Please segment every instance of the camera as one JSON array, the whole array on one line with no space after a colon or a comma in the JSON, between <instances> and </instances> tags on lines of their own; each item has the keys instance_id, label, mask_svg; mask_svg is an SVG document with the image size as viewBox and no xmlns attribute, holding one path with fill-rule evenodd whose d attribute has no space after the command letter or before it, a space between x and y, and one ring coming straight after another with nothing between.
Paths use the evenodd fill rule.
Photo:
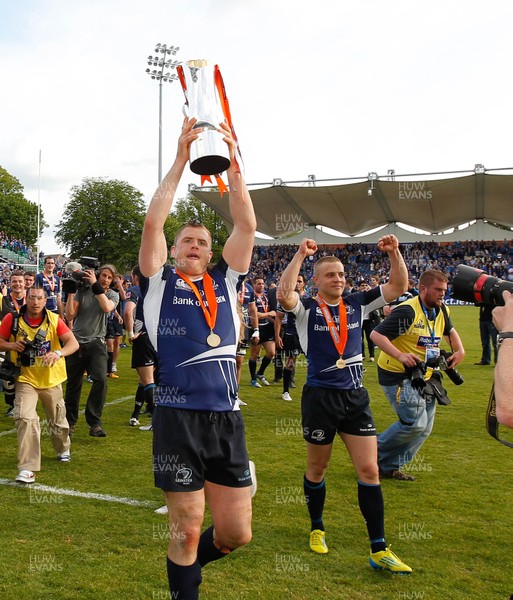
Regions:
<instances>
[{"instance_id":1,"label":"camera","mask_svg":"<svg viewBox=\"0 0 513 600\"><path fill-rule=\"evenodd\" d=\"M86 275L85 270L90 269L96 270L100 265L98 258L85 256L80 258L80 270L76 270L69 272L65 272L62 277L62 288L65 293L75 293L79 289L87 286L88 284L84 279ZM78 267L78 263L76 263Z\"/></svg>"},{"instance_id":2,"label":"camera","mask_svg":"<svg viewBox=\"0 0 513 600\"><path fill-rule=\"evenodd\" d=\"M41 347L41 343L25 341L25 347L23 351L19 353L19 361L21 366L28 367L35 365L36 358Z\"/></svg>"},{"instance_id":3,"label":"camera","mask_svg":"<svg viewBox=\"0 0 513 600\"><path fill-rule=\"evenodd\" d=\"M0 379L8 382L13 383L19 375L21 370L19 366L8 360L4 360L0 365Z\"/></svg>"},{"instance_id":4,"label":"camera","mask_svg":"<svg viewBox=\"0 0 513 600\"><path fill-rule=\"evenodd\" d=\"M414 389L418 390L422 390L426 386L426 382L424 378L427 369L425 361L418 361L415 366L411 367L406 367L406 372L407 376L411 379L411 384Z\"/></svg>"},{"instance_id":5,"label":"camera","mask_svg":"<svg viewBox=\"0 0 513 600\"><path fill-rule=\"evenodd\" d=\"M513 282L509 282L489 275L482 270L464 265L458 265L453 282L453 290L452 297L458 300L474 303L493 305L504 305L502 294L505 290L513 293Z\"/></svg>"},{"instance_id":6,"label":"camera","mask_svg":"<svg viewBox=\"0 0 513 600\"><path fill-rule=\"evenodd\" d=\"M46 338L46 330L40 329L32 341L29 341L26 337L19 334L19 338L22 338L25 344L24 350L18 354L18 357L20 365L25 367L29 367L34 365L42 347L43 343Z\"/></svg>"},{"instance_id":7,"label":"camera","mask_svg":"<svg viewBox=\"0 0 513 600\"><path fill-rule=\"evenodd\" d=\"M442 349L440 351L440 355L438 359L438 366L449 378L455 385L460 385L464 383L464 380L460 373L455 368L448 365L448 360L452 354Z\"/></svg>"},{"instance_id":8,"label":"camera","mask_svg":"<svg viewBox=\"0 0 513 600\"><path fill-rule=\"evenodd\" d=\"M454 368L449 366L448 361L452 354L440 348L440 355L436 358L426 362L420 361L413 367L406 367L406 373L411 380L411 384L414 389L421 390L426 387L426 382L424 378L428 367L434 369L438 369L444 372L455 385L460 385L464 383L464 380L460 373ZM436 375L440 377L439 373L433 373L432 377Z\"/></svg>"}]
</instances>

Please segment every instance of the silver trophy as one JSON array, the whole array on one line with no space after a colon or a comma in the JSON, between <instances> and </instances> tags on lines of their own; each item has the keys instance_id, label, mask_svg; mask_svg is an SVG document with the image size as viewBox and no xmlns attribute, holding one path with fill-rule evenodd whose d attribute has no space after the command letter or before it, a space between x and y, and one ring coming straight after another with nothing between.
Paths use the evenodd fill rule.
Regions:
<instances>
[{"instance_id":1,"label":"silver trophy","mask_svg":"<svg viewBox=\"0 0 513 600\"><path fill-rule=\"evenodd\" d=\"M224 89L221 76L217 65L210 65L204 60L192 60L176 68L186 97L185 113L188 118L196 118L197 122L193 128L203 128L203 132L190 146L190 167L193 172L199 175L218 175L230 166L229 148L224 139L224 134L219 131L219 124L226 119L223 111Z\"/></svg>"}]
</instances>

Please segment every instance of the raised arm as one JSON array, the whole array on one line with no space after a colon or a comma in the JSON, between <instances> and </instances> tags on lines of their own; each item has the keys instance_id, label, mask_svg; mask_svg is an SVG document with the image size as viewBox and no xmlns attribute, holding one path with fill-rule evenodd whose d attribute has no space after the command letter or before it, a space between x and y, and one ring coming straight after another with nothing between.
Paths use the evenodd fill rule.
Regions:
<instances>
[{"instance_id":1,"label":"raised arm","mask_svg":"<svg viewBox=\"0 0 513 600\"><path fill-rule=\"evenodd\" d=\"M291 310L297 305L298 299L298 295L295 290L298 276L305 258L314 254L317 249L317 245L315 241L311 239L304 239L301 243L296 253L283 273L280 279L277 295L278 300L284 310Z\"/></svg>"},{"instance_id":2,"label":"raised arm","mask_svg":"<svg viewBox=\"0 0 513 600\"><path fill-rule=\"evenodd\" d=\"M178 144L177 154L173 165L158 187L150 203L144 223L139 254L139 264L142 274L147 277L154 275L167 262L168 250L164 232L164 226L172 206L175 194L186 164L189 159L189 151L190 145L203 130L199 128L191 130L197 120L185 118Z\"/></svg>"},{"instance_id":3,"label":"raised arm","mask_svg":"<svg viewBox=\"0 0 513 600\"><path fill-rule=\"evenodd\" d=\"M390 262L390 268L389 279L387 283L381 286L385 300L389 302L399 297L402 293L406 291L408 286L408 271L402 256L399 250L399 242L395 235L387 235L380 238L377 245L380 250L388 254Z\"/></svg>"},{"instance_id":4,"label":"raised arm","mask_svg":"<svg viewBox=\"0 0 513 600\"><path fill-rule=\"evenodd\" d=\"M248 271L253 253L254 237L256 229L256 219L251 199L243 177L235 158L235 150L236 146L229 127L225 122L219 125L225 134L224 140L230 148L230 166L227 171L229 190L229 209L234 225L232 232L225 244L223 251L223 258L230 267L238 272L244 273Z\"/></svg>"}]
</instances>

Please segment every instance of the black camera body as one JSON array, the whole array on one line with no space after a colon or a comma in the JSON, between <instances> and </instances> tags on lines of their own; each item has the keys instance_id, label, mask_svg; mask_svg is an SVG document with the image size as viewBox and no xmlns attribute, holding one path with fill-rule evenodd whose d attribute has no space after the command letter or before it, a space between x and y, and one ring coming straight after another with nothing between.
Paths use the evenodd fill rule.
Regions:
<instances>
[{"instance_id":1,"label":"black camera body","mask_svg":"<svg viewBox=\"0 0 513 600\"><path fill-rule=\"evenodd\" d=\"M62 289L67 293L74 293L80 288L84 287L85 283L83 279L85 274L84 271L73 271L75 272L68 273L62 276Z\"/></svg>"},{"instance_id":2,"label":"black camera body","mask_svg":"<svg viewBox=\"0 0 513 600\"><path fill-rule=\"evenodd\" d=\"M82 270L65 273L62 277L62 288L65 293L74 293L79 289L86 287L90 284L85 280L86 274L86 270L95 270L99 268L100 264L97 258L93 257L80 257L80 264L83 266Z\"/></svg>"},{"instance_id":3,"label":"black camera body","mask_svg":"<svg viewBox=\"0 0 513 600\"><path fill-rule=\"evenodd\" d=\"M12 362L5 359L0 365L0 379L10 383L14 383L16 379L19 375L21 371L20 367Z\"/></svg>"},{"instance_id":4,"label":"black camera body","mask_svg":"<svg viewBox=\"0 0 513 600\"><path fill-rule=\"evenodd\" d=\"M452 354L440 348L440 355L436 358L426 362L420 361L413 367L407 367L406 372L411 381L413 389L421 390L426 386L425 375L428 367L435 369L437 368L444 372L455 385L460 385L464 383L464 380L460 373L454 368L449 366L448 360Z\"/></svg>"},{"instance_id":5,"label":"black camera body","mask_svg":"<svg viewBox=\"0 0 513 600\"><path fill-rule=\"evenodd\" d=\"M28 367L35 365L36 360L39 355L46 337L46 330L40 328L33 340L29 340L20 333L19 337L24 341L25 345L24 350L18 354L18 361L21 366Z\"/></svg>"},{"instance_id":6,"label":"black camera body","mask_svg":"<svg viewBox=\"0 0 513 600\"><path fill-rule=\"evenodd\" d=\"M406 367L406 373L411 382L412 387L417 390L422 390L426 386L426 382L424 376L427 370L426 363L423 361L418 361L414 367Z\"/></svg>"},{"instance_id":7,"label":"black camera body","mask_svg":"<svg viewBox=\"0 0 513 600\"><path fill-rule=\"evenodd\" d=\"M19 361L20 365L25 367L29 367L34 365L39 354L42 344L41 342L31 341L25 340L25 347L23 351L19 353Z\"/></svg>"},{"instance_id":8,"label":"black camera body","mask_svg":"<svg viewBox=\"0 0 513 600\"><path fill-rule=\"evenodd\" d=\"M458 265L453 282L453 290L452 297L458 300L469 302L496 306L497 305L504 305L504 301L502 295L503 290L513 293L513 283L488 275L485 271L464 265Z\"/></svg>"},{"instance_id":9,"label":"black camera body","mask_svg":"<svg viewBox=\"0 0 513 600\"><path fill-rule=\"evenodd\" d=\"M438 359L438 366L449 378L455 385L460 385L464 383L464 380L460 373L454 367L450 367L448 363L448 359L452 356L452 354L442 349L440 351L440 355Z\"/></svg>"}]
</instances>

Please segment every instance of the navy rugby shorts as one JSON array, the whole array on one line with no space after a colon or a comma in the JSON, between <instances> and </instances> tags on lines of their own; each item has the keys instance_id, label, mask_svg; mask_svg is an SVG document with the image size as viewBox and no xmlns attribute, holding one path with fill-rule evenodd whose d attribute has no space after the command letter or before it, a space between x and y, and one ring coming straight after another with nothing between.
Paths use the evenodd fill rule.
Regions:
<instances>
[{"instance_id":1,"label":"navy rugby shorts","mask_svg":"<svg viewBox=\"0 0 513 600\"><path fill-rule=\"evenodd\" d=\"M240 411L218 412L185 410L156 405L153 414L153 466L155 486L167 491L196 491L203 488L205 481L236 488L252 486L246 442L243 417Z\"/></svg>"},{"instance_id":2,"label":"navy rugby shorts","mask_svg":"<svg viewBox=\"0 0 513 600\"><path fill-rule=\"evenodd\" d=\"M367 390L362 387L355 389L342 390L327 388L318 388L305 385L302 394L302 422L304 439L312 444L325 445L333 443L336 433L345 433L358 436L375 436L377 433L369 403L370 401Z\"/></svg>"}]
</instances>

